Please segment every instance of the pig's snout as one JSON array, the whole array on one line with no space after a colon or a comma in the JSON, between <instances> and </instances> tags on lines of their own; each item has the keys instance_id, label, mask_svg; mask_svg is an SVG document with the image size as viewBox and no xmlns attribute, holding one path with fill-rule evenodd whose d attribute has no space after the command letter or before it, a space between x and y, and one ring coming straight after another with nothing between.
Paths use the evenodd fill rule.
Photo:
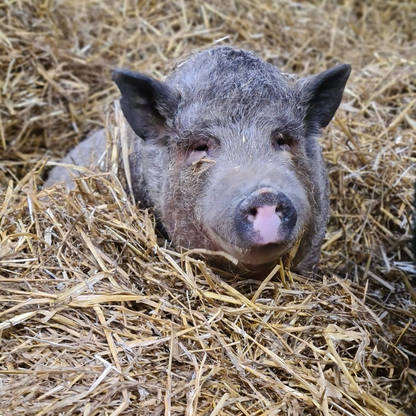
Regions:
<instances>
[{"instance_id":1,"label":"pig's snout","mask_svg":"<svg viewBox=\"0 0 416 416\"><path fill-rule=\"evenodd\" d=\"M261 246L273 243L284 243L291 235L297 221L297 215L295 207L289 198L283 192L278 192L271 188L260 188L251 193L247 198L242 201L238 207L235 219L237 231L248 246Z\"/></svg>"}]
</instances>

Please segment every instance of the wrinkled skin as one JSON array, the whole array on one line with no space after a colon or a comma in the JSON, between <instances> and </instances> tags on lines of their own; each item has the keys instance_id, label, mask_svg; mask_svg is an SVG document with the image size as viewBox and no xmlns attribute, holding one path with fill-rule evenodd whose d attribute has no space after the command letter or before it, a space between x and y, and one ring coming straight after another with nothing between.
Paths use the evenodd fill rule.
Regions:
<instances>
[{"instance_id":1,"label":"wrinkled skin","mask_svg":"<svg viewBox=\"0 0 416 416\"><path fill-rule=\"evenodd\" d=\"M318 75L292 82L275 67L262 61L252 53L229 47L217 47L194 54L179 66L163 83L142 75L123 70L115 71L113 77L122 94L121 107L127 120L137 136L133 136L130 160L134 197L146 206L153 207L169 236L177 246L225 251L235 257L243 268L255 271L267 271L300 240L299 248L293 262L294 270L306 274L318 263L329 212L328 179L318 139L321 129L329 123L339 105L350 70L349 65L341 65Z\"/></svg>"}]
</instances>

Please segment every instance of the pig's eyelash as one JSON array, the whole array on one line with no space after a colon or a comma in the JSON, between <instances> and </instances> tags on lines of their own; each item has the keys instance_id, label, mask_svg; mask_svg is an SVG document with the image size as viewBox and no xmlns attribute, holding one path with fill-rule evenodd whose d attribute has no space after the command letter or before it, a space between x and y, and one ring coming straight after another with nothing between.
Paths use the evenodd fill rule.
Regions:
<instances>
[{"instance_id":1,"label":"pig's eyelash","mask_svg":"<svg viewBox=\"0 0 416 416\"><path fill-rule=\"evenodd\" d=\"M205 152L215 148L219 147L219 145L218 140L214 138L209 136L205 136L201 135L201 136L194 137L188 141L188 149L192 151Z\"/></svg>"},{"instance_id":2,"label":"pig's eyelash","mask_svg":"<svg viewBox=\"0 0 416 416\"><path fill-rule=\"evenodd\" d=\"M202 144L197 147L192 150L194 151L200 152L204 152L208 151L209 147L208 144L204 143L206 144Z\"/></svg>"},{"instance_id":3,"label":"pig's eyelash","mask_svg":"<svg viewBox=\"0 0 416 416\"><path fill-rule=\"evenodd\" d=\"M190 152L207 152L210 148L210 143L207 141L202 139L200 140L196 140L192 142L188 143L187 151Z\"/></svg>"}]
</instances>

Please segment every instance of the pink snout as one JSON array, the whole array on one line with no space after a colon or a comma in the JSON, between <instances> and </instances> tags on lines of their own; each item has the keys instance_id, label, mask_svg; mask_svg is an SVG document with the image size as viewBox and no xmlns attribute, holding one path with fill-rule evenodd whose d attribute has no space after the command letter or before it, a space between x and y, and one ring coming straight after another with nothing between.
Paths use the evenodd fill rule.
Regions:
<instances>
[{"instance_id":1,"label":"pink snout","mask_svg":"<svg viewBox=\"0 0 416 416\"><path fill-rule=\"evenodd\" d=\"M278 207L275 205L267 205L260 207L256 208L252 208L251 213L247 218L249 222L252 222L253 226L253 230L257 233L260 238L259 243L264 244L275 243L279 238L279 228L281 224L281 219L278 214L282 215L282 213L277 211Z\"/></svg>"},{"instance_id":2,"label":"pink snout","mask_svg":"<svg viewBox=\"0 0 416 416\"><path fill-rule=\"evenodd\" d=\"M275 243L282 243L289 238L297 222L297 215L296 210L292 202L286 195L271 188L260 188L243 200L238 209L236 215L236 229L247 245L251 245L260 246Z\"/></svg>"}]
</instances>

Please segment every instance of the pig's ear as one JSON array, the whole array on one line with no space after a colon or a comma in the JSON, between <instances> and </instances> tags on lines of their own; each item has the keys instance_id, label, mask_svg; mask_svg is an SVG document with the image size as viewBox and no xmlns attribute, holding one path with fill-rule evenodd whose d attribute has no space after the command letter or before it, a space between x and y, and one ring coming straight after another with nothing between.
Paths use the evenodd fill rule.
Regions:
<instances>
[{"instance_id":1,"label":"pig's ear","mask_svg":"<svg viewBox=\"0 0 416 416\"><path fill-rule=\"evenodd\" d=\"M345 86L351 71L351 66L347 64L342 64L327 70L319 74L306 79L306 84L302 93L306 93L306 100L307 110L305 120L307 128L316 133L319 129L327 126L333 117L340 104Z\"/></svg>"},{"instance_id":2,"label":"pig's ear","mask_svg":"<svg viewBox=\"0 0 416 416\"><path fill-rule=\"evenodd\" d=\"M122 97L120 101L121 108L125 117L135 133L144 140L155 139L163 139L166 134L167 124L168 120L172 118L179 102L179 93L164 83L157 81L149 76L121 69L113 71L112 79L117 85L121 93Z\"/></svg>"}]
</instances>

